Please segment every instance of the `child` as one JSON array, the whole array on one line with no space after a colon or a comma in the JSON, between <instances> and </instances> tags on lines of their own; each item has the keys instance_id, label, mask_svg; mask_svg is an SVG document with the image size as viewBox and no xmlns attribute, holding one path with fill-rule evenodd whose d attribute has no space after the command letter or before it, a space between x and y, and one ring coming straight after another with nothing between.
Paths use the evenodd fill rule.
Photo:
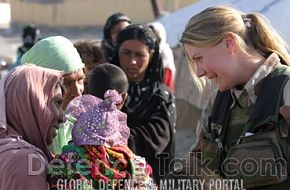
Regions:
<instances>
[{"instance_id":1,"label":"child","mask_svg":"<svg viewBox=\"0 0 290 190\"><path fill-rule=\"evenodd\" d=\"M85 64L85 69L84 67L86 78L86 79L84 83L84 94L87 94L87 83L88 83L87 79L89 79L91 73L94 68L99 65L103 63L105 63L105 57L101 47L98 46L97 42L93 41L78 41L80 42L76 42L74 45L80 55L81 58L83 63Z\"/></svg>"},{"instance_id":2,"label":"child","mask_svg":"<svg viewBox=\"0 0 290 190\"><path fill-rule=\"evenodd\" d=\"M112 64L107 63L103 63L103 64L98 65L92 72L89 78L87 87L88 93L89 94L95 96L99 98L104 99L104 95L107 90L112 89L117 90L118 93L122 95L123 101L117 106L120 110L124 102L127 97L128 82L127 77L123 70L120 68ZM57 137L62 139L57 141L62 143L54 143L54 149L52 149L53 153L56 154L60 154L63 146L68 144L68 143L71 139L71 126L66 122L65 121L63 128L59 128L59 134L63 134ZM130 144L134 143L131 137L130 140Z\"/></svg>"},{"instance_id":3,"label":"child","mask_svg":"<svg viewBox=\"0 0 290 190\"><path fill-rule=\"evenodd\" d=\"M89 82L88 87L88 94L90 94L102 99L104 99L104 95L107 90L109 89L113 89L117 90L118 93L122 95L123 100L121 104L117 106L120 110L122 106L127 97L127 92L129 85L127 77L124 71L119 67L115 65L108 63L103 63L105 64L98 65L92 72L88 82Z\"/></svg>"},{"instance_id":4,"label":"child","mask_svg":"<svg viewBox=\"0 0 290 190\"><path fill-rule=\"evenodd\" d=\"M104 54L101 48L102 47L99 47L97 42L93 41L80 41L75 43L74 44L74 45L80 55L80 56L82 60L85 65L85 70L86 78L89 78L91 71L97 66L103 63L105 63L105 59Z\"/></svg>"},{"instance_id":5,"label":"child","mask_svg":"<svg viewBox=\"0 0 290 190\"><path fill-rule=\"evenodd\" d=\"M147 189L151 189L154 187L152 180L149 176L152 172L151 167L146 163L144 158L134 155L132 151L127 147L127 141L129 137L130 130L127 126L127 115L117 109L116 105L122 103L122 98L116 90L108 90L105 94L103 100L90 95L84 95L73 100L69 104L66 110L67 117L73 127L72 132L73 143L63 147L62 154L56 157L53 163L50 167L48 174L51 189L76 189L81 187L83 189L105 189L109 188L114 189L124 189L128 188Z\"/></svg>"}]
</instances>

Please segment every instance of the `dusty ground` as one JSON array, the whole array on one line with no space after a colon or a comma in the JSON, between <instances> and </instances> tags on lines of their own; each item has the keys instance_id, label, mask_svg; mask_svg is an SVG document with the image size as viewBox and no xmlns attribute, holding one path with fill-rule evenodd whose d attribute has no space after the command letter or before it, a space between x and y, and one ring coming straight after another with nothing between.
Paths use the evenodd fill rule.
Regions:
<instances>
[{"instance_id":1,"label":"dusty ground","mask_svg":"<svg viewBox=\"0 0 290 190\"><path fill-rule=\"evenodd\" d=\"M177 120L176 141L176 157L180 158L184 157L194 142L195 138L194 128L198 117L200 113L191 106L184 102L181 103L177 101L178 116ZM55 29L51 28L40 27L41 33L43 37L54 35L62 35L68 38L74 42L85 39L94 40L100 40L102 37L102 30L98 28L62 28ZM17 47L21 44L21 27L17 26L13 26L10 30L0 30L0 55L5 58L9 62L13 62L15 59ZM191 117L191 111L193 117Z\"/></svg>"}]
</instances>

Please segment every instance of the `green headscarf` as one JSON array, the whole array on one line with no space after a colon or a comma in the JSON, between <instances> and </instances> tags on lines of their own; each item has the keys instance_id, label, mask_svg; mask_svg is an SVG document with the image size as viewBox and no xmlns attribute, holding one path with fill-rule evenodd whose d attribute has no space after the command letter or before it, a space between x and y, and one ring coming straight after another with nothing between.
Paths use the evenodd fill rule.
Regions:
<instances>
[{"instance_id":1,"label":"green headscarf","mask_svg":"<svg viewBox=\"0 0 290 190\"><path fill-rule=\"evenodd\" d=\"M54 36L48 37L43 39L39 41L28 51L22 56L21 60L21 64L25 64L30 63L43 67L57 70L65 72L63 74L71 73L79 69L84 68L84 64L83 64L79 54L76 49L73 45L71 41L64 37L60 36Z\"/></svg>"}]
</instances>

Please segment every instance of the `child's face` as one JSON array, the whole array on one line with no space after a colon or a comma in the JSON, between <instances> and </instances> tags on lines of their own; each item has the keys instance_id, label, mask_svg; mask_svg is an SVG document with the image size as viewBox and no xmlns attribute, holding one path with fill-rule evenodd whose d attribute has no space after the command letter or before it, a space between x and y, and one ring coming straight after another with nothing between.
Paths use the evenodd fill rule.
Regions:
<instances>
[{"instance_id":1,"label":"child's face","mask_svg":"<svg viewBox=\"0 0 290 190\"><path fill-rule=\"evenodd\" d=\"M230 89L236 86L239 82L239 68L236 60L236 56L229 51L229 45L227 45L225 40L223 40L215 46L205 47L197 47L190 44L184 44L185 51L188 56L190 62L190 66L194 68L198 77L202 77L204 76L211 80L212 80L216 83L218 88L222 91Z\"/></svg>"}]
</instances>

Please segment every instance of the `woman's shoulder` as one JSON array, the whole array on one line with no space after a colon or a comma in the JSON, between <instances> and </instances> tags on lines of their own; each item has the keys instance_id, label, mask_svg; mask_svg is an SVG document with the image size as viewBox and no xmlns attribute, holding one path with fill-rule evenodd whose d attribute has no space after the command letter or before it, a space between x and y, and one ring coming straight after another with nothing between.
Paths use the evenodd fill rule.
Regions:
<instances>
[{"instance_id":1,"label":"woman's shoulder","mask_svg":"<svg viewBox=\"0 0 290 190\"><path fill-rule=\"evenodd\" d=\"M0 155L0 169L1 173L0 179L3 183L0 186L6 189L28 189L26 188L33 189L47 189L46 178L46 170L47 162L45 158L42 154L31 147L19 147L17 148L11 148L1 152ZM0 149L2 148L0 145Z\"/></svg>"},{"instance_id":2,"label":"woman's shoulder","mask_svg":"<svg viewBox=\"0 0 290 190\"><path fill-rule=\"evenodd\" d=\"M27 165L27 166L36 162L37 162L40 164L45 164L45 166L47 162L45 158L44 159L44 155L30 148L21 148L17 149L11 149L4 152L0 154L0 158L1 162L9 165L10 162L13 165L19 165L17 164L23 165Z\"/></svg>"},{"instance_id":3,"label":"woman's shoulder","mask_svg":"<svg viewBox=\"0 0 290 190\"><path fill-rule=\"evenodd\" d=\"M165 100L163 101L169 102L174 100L174 96L170 90L165 84L159 82L155 82L157 83L154 83L153 87L153 91L152 96L155 96L159 98Z\"/></svg>"},{"instance_id":4,"label":"woman's shoulder","mask_svg":"<svg viewBox=\"0 0 290 190\"><path fill-rule=\"evenodd\" d=\"M3 162L2 166L5 165L9 168L10 165L20 165L16 168L21 170L21 166L22 166L27 168L29 164L33 164L37 163L42 165L47 163L47 160L43 152L39 149L23 140L19 139L7 138L8 139L1 140L0 143L0 159L2 164Z\"/></svg>"},{"instance_id":5,"label":"woman's shoulder","mask_svg":"<svg viewBox=\"0 0 290 190\"><path fill-rule=\"evenodd\" d=\"M45 181L47 162L45 158L41 153L30 147L19 147L17 148L11 148L7 150L0 153L0 169L1 173L11 175L9 176L14 176L15 183L17 183L18 178L19 179L27 180L26 179L29 181L34 179L31 178L37 179L36 178L44 182L42 183L45 187ZM9 185L18 185L13 183ZM4 177L5 179L5 176L1 176Z\"/></svg>"}]
</instances>

